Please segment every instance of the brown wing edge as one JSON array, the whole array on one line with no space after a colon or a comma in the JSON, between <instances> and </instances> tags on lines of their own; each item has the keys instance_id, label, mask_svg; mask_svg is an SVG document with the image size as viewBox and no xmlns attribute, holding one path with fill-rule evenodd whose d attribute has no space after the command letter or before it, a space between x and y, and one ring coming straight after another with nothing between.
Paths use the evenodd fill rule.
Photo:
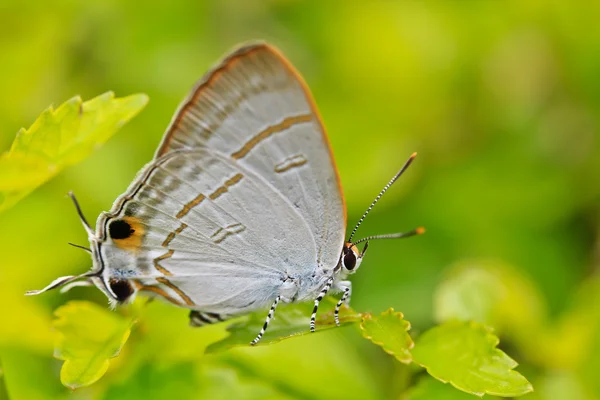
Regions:
<instances>
[{"instance_id":1,"label":"brown wing edge","mask_svg":"<svg viewBox=\"0 0 600 400\"><path fill-rule=\"evenodd\" d=\"M168 152L169 144L172 136L177 129L183 117L188 109L193 106L201 95L204 88L209 87L224 73L230 69L242 58L260 51L266 51L276 56L300 84L313 113L316 115L325 143L329 152L331 165L335 172L339 190L342 201L344 221L344 227L347 227L347 213L346 202L340 177L335 161L334 155L331 146L322 118L310 89L301 75L291 63L277 48L264 42L257 41L245 44L239 47L228 55L215 67L207 73L201 79L195 86L191 93L182 103L176 112L155 154L155 160Z\"/></svg>"}]
</instances>

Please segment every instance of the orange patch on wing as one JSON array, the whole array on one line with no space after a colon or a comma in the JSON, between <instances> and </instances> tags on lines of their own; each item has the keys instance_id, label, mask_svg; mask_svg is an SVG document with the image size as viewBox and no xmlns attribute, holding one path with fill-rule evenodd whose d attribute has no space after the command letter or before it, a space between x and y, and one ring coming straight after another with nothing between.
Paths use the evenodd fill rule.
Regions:
<instances>
[{"instance_id":1,"label":"orange patch on wing","mask_svg":"<svg viewBox=\"0 0 600 400\"><path fill-rule=\"evenodd\" d=\"M128 237L121 239L112 239L114 244L119 248L125 250L136 252L140 249L143 239L145 232L144 226L138 218L133 217L129 216L122 217L122 220L128 223L131 229L131 233Z\"/></svg>"}]
</instances>

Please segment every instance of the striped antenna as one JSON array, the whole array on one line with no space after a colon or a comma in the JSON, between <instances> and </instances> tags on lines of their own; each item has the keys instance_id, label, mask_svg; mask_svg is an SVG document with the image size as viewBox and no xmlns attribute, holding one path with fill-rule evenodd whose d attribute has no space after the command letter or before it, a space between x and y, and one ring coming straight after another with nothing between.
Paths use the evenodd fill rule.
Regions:
<instances>
[{"instance_id":1,"label":"striped antenna","mask_svg":"<svg viewBox=\"0 0 600 400\"><path fill-rule=\"evenodd\" d=\"M397 233L389 234L375 235L366 237L351 243L354 245L371 240L380 239L396 239L409 237L422 234L425 232L425 228L421 227L415 229L408 232Z\"/></svg>"},{"instance_id":2,"label":"striped antenna","mask_svg":"<svg viewBox=\"0 0 600 400\"><path fill-rule=\"evenodd\" d=\"M377 196L359 220L350 235L347 242L352 242L352 239L357 230L364 220L368 214L383 195L395 182L404 172L410 165L416 156L417 154L415 151L409 158L404 165L398 172L386 185ZM362 238L361 241L365 241Z\"/></svg>"}]
</instances>

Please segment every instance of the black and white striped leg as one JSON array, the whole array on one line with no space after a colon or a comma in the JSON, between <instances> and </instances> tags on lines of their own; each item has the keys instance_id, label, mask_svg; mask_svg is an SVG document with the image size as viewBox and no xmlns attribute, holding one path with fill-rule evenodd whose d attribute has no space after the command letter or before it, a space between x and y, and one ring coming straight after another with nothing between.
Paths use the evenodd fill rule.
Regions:
<instances>
[{"instance_id":1,"label":"black and white striped leg","mask_svg":"<svg viewBox=\"0 0 600 400\"><path fill-rule=\"evenodd\" d=\"M330 277L315 300L314 305L313 311L311 316L310 325L310 331L313 332L315 331L315 325L316 315L318 308L320 302L327 293L331 287L333 283L334 278Z\"/></svg>"},{"instance_id":2,"label":"black and white striped leg","mask_svg":"<svg viewBox=\"0 0 600 400\"><path fill-rule=\"evenodd\" d=\"M347 306L350 302L351 290L351 282L347 281L341 281L338 286L342 289L344 293L337 304L335 308L334 315L334 319L337 326L340 326L339 316L339 312L340 308L344 302Z\"/></svg>"},{"instance_id":3,"label":"black and white striped leg","mask_svg":"<svg viewBox=\"0 0 600 400\"><path fill-rule=\"evenodd\" d=\"M251 345L255 345L260 341L266 330L267 329L270 322L274 315L274 313L279 302L281 298L281 296L277 296L268 313L264 324L256 338L251 342L250 343Z\"/></svg>"}]
</instances>

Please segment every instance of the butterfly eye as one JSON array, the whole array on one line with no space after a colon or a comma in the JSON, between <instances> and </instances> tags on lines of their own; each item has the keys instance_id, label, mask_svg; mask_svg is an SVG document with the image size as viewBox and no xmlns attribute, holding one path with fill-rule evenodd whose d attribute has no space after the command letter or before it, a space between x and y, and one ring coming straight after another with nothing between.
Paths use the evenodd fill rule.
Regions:
<instances>
[{"instance_id":1,"label":"butterfly eye","mask_svg":"<svg viewBox=\"0 0 600 400\"><path fill-rule=\"evenodd\" d=\"M344 267L348 270L352 270L355 268L356 262L356 256L352 250L350 250L344 255L343 260Z\"/></svg>"},{"instance_id":2,"label":"butterfly eye","mask_svg":"<svg viewBox=\"0 0 600 400\"><path fill-rule=\"evenodd\" d=\"M110 288L116 297L117 302L124 302L133 294L134 290L130 283L126 280L122 279L111 279L109 283Z\"/></svg>"}]
</instances>

